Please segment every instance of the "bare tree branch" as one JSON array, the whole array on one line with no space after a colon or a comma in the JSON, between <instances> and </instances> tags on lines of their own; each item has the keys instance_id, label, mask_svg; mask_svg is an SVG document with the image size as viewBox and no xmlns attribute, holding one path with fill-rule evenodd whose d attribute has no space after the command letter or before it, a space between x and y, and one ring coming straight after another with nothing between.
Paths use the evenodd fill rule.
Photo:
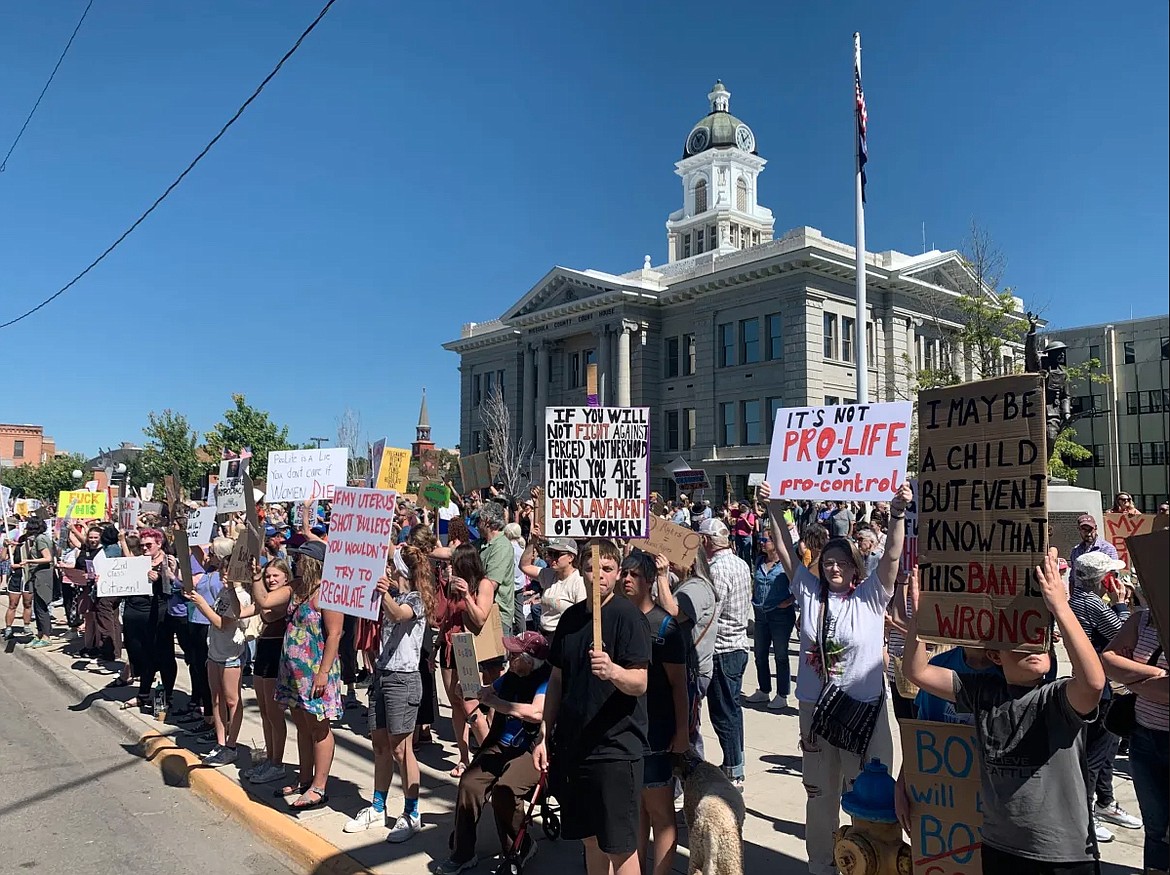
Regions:
<instances>
[{"instance_id":1,"label":"bare tree branch","mask_svg":"<svg viewBox=\"0 0 1170 875\"><path fill-rule=\"evenodd\" d=\"M337 422L337 440L338 446L348 448L347 480L366 476L368 466L367 451L365 444L361 439L362 422L360 412L347 408Z\"/></svg>"},{"instance_id":2,"label":"bare tree branch","mask_svg":"<svg viewBox=\"0 0 1170 875\"><path fill-rule=\"evenodd\" d=\"M489 463L497 471L496 480L504 484L506 491L512 495L519 495L531 486L531 460L534 450L530 443L514 440L511 435L511 415L498 384L491 389L481 407L480 418L485 430Z\"/></svg>"}]
</instances>

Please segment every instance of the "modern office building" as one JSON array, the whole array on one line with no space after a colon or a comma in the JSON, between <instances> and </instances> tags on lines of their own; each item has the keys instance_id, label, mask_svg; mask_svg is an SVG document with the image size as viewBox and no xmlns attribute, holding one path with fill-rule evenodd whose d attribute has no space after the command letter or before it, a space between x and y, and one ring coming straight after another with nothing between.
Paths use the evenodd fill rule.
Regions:
<instances>
[{"instance_id":1,"label":"modern office building","mask_svg":"<svg viewBox=\"0 0 1170 875\"><path fill-rule=\"evenodd\" d=\"M474 454L486 448L480 406L497 386L514 415L512 433L535 447L534 481L540 482L544 407L585 404L587 366L597 363L601 404L651 407L652 487L669 497L677 491L669 472L680 456L690 467L705 469L714 488L705 497L722 498L727 483L738 496L746 495L749 474L765 471L774 412L782 407L853 402L859 365L865 370L871 401L908 398L912 370L938 364L941 336L959 327L958 297L978 284L957 251L867 253L867 311L863 326L856 323L854 247L800 226L775 239L772 212L760 204L760 180L766 164L750 127L729 113L730 92L718 82L708 96L710 111L685 133L681 158L673 166L681 184L681 205L666 218L666 262L655 267L649 255L640 269L620 274L555 266L492 321L464 324L459 338L444 345L461 357L461 451ZM1022 350L1005 346L996 369L1011 368ZM858 331L866 332L867 361L857 362ZM954 362L960 373L975 378L969 359Z\"/></svg>"},{"instance_id":2,"label":"modern office building","mask_svg":"<svg viewBox=\"0 0 1170 875\"><path fill-rule=\"evenodd\" d=\"M1092 457L1079 463L1076 485L1099 490L1108 508L1119 491L1131 493L1138 508L1148 513L1156 512L1160 504L1170 500L1170 476L1168 419L1170 415L1170 316L1165 315L1141 319L1120 320L1113 323L1048 331L1045 335L1049 342L1060 340L1069 346L1068 360L1073 366L1096 358L1109 382L1088 380L1070 390L1078 442L1091 451Z\"/></svg>"}]
</instances>

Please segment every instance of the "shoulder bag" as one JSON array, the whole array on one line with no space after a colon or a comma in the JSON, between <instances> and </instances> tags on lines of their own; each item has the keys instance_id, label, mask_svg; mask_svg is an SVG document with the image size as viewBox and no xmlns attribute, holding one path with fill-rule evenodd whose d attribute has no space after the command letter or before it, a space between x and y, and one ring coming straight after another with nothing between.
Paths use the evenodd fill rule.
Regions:
<instances>
[{"instance_id":1,"label":"shoulder bag","mask_svg":"<svg viewBox=\"0 0 1170 875\"><path fill-rule=\"evenodd\" d=\"M1123 738L1130 738L1136 725L1136 705L1137 695L1133 693L1125 693L1113 697L1105 713L1103 724L1106 730ZM1154 666L1163 653L1163 648L1157 645L1146 664L1150 666ZM1149 623L1149 617L1148 612L1143 622Z\"/></svg>"},{"instance_id":2,"label":"shoulder bag","mask_svg":"<svg viewBox=\"0 0 1170 875\"><path fill-rule=\"evenodd\" d=\"M823 673L823 688L814 709L812 732L833 746L857 755L863 760L881 713L884 708L885 690L884 672L882 679L882 695L876 703L865 703L852 698L838 685L830 680L826 652L829 613L827 606L827 588L822 584L820 599L821 615L818 646Z\"/></svg>"}]
</instances>

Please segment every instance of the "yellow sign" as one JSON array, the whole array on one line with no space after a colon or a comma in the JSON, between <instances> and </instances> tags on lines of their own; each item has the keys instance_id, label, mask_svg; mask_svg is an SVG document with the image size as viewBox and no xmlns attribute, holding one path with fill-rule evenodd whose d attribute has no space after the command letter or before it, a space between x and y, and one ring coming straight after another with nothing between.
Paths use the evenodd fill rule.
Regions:
<instances>
[{"instance_id":1,"label":"yellow sign","mask_svg":"<svg viewBox=\"0 0 1170 875\"><path fill-rule=\"evenodd\" d=\"M70 505L76 500L70 516L74 519L86 520L91 519L105 519L106 513L106 492L92 492L84 490L60 491L57 512L58 518L64 518L70 511Z\"/></svg>"},{"instance_id":2,"label":"yellow sign","mask_svg":"<svg viewBox=\"0 0 1170 875\"><path fill-rule=\"evenodd\" d=\"M411 457L411 452L407 450L387 447L383 451L376 482L376 488L393 490L401 494L406 491Z\"/></svg>"}]
</instances>

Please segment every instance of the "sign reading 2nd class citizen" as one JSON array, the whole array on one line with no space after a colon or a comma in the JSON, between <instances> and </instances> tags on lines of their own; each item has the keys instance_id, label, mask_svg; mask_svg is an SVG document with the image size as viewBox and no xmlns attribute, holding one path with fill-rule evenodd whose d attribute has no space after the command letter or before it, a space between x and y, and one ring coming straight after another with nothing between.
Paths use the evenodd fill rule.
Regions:
<instances>
[{"instance_id":1,"label":"sign reading 2nd class citizen","mask_svg":"<svg viewBox=\"0 0 1170 875\"><path fill-rule=\"evenodd\" d=\"M643 539L649 535L649 408L582 407L546 407L546 475L544 533L548 536L579 538L602 537L622 539Z\"/></svg>"}]
</instances>

